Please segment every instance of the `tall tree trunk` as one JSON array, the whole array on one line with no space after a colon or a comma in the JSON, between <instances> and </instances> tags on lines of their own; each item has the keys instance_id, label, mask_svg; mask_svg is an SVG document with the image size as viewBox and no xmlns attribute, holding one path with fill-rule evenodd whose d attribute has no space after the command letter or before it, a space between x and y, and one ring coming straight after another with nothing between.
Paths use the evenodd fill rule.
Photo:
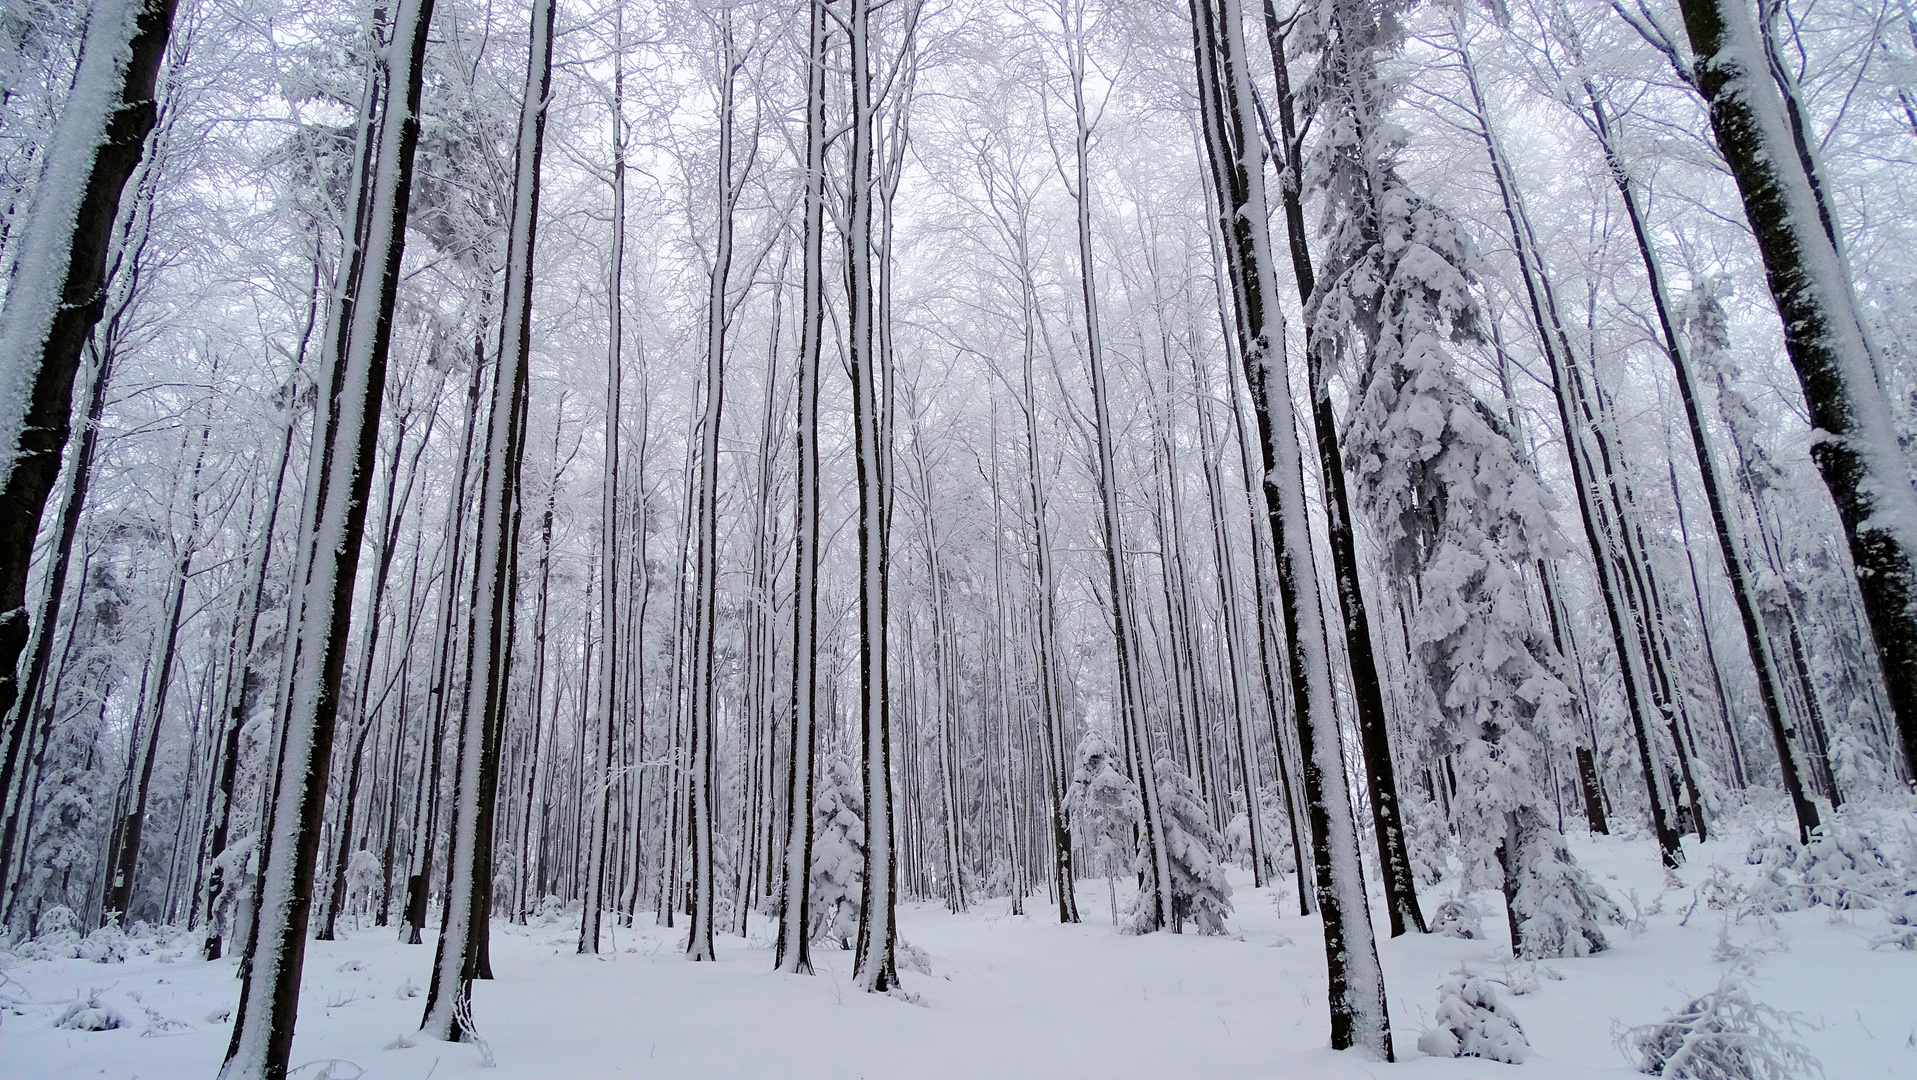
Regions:
<instances>
[{"instance_id":1,"label":"tall tree trunk","mask_svg":"<svg viewBox=\"0 0 1917 1080\"><path fill-rule=\"evenodd\" d=\"M461 720L447 877L439 939L421 1030L433 1037L457 1041L470 1031L470 983L487 976L486 948L491 878L491 834L498 756L512 665L511 617L516 591L515 558L521 466L524 454L533 275L544 132L551 81L554 0L533 6L527 72L518 127L498 360L482 468L472 598L468 614L467 678Z\"/></svg>"},{"instance_id":2,"label":"tall tree trunk","mask_svg":"<svg viewBox=\"0 0 1917 1080\"><path fill-rule=\"evenodd\" d=\"M168 591L170 599L155 645L152 678L143 681L144 692L134 727L133 745L137 748L143 737L145 748L136 750L137 769L128 776L131 789L112 841L101 913L102 920L124 919L128 915L135 891L151 782L159 745L159 733L165 718L191 566L199 541L201 490L200 480L211 427L202 427L194 463L186 479L190 509L185 535L172 537L176 555Z\"/></svg>"},{"instance_id":3,"label":"tall tree trunk","mask_svg":"<svg viewBox=\"0 0 1917 1080\"><path fill-rule=\"evenodd\" d=\"M887 511L889 502L879 383L888 376L875 352L874 240L872 226L874 113L869 0L849 0L848 22L852 88L850 171L847 194L848 366L851 381L859 548L859 720L863 766L864 828L864 868L853 980L862 991L885 992L898 985L895 956L897 863L894 845L889 684Z\"/></svg>"},{"instance_id":4,"label":"tall tree trunk","mask_svg":"<svg viewBox=\"0 0 1917 1080\"><path fill-rule=\"evenodd\" d=\"M104 0L91 13L71 89L48 144L56 149L40 178L13 251L8 291L0 312L0 646L0 718L7 728L0 745L0 799L16 775L29 716L14 709L20 693L16 667L29 638L26 588L35 540L69 435L73 385L87 339L102 316L107 298L107 262L124 186L139 163L158 114L156 88L171 29L176 0Z\"/></svg>"},{"instance_id":5,"label":"tall tree trunk","mask_svg":"<svg viewBox=\"0 0 1917 1080\"><path fill-rule=\"evenodd\" d=\"M214 861L208 876L203 901L208 930L203 947L203 958L210 961L221 958L224 930L219 907L231 869L219 858L225 853L234 817L234 793L238 774L243 724L256 698L255 684L249 680L272 547L272 540L281 507L297 416L289 404L264 522L249 551L248 582L234 645L235 660L224 704L226 711L217 779L217 803L211 837L205 851ZM316 285L319 271L315 263Z\"/></svg>"},{"instance_id":6,"label":"tall tree trunk","mask_svg":"<svg viewBox=\"0 0 1917 1080\"><path fill-rule=\"evenodd\" d=\"M432 0L400 0L386 57L389 74L376 155L357 153L354 189L365 192L367 231L362 245L355 230L341 261L330 336L317 379L323 407L316 419L294 582L288 663L295 668L281 733L279 774L264 854L257 922L221 1080L282 1080L291 1049L352 599L374 457L419 122L418 113ZM374 131L362 126L359 147L370 148Z\"/></svg>"},{"instance_id":7,"label":"tall tree trunk","mask_svg":"<svg viewBox=\"0 0 1917 1080\"><path fill-rule=\"evenodd\" d=\"M809 16L806 94L806 141L802 273L801 343L796 376L796 495L794 507L794 628L790 750L788 768L783 877L774 970L810 975L810 872L814 831L814 759L817 737L819 522L818 387L821 371L824 312L823 234L826 132L826 0L808 0Z\"/></svg>"},{"instance_id":8,"label":"tall tree trunk","mask_svg":"<svg viewBox=\"0 0 1917 1080\"><path fill-rule=\"evenodd\" d=\"M1149 898L1142 899L1141 928L1157 929L1169 926L1172 914L1171 873L1161 833L1162 814L1141 680L1138 633L1135 628L1116 471L1115 443L1093 258L1089 154L1093 123L1083 95L1087 66L1083 0L1061 0L1059 12L1064 33L1073 109L1073 181L1070 191L1076 208L1078 284L1094 410L1097 468L1106 569L1114 632L1122 733L1142 805L1140 832Z\"/></svg>"},{"instance_id":9,"label":"tall tree trunk","mask_svg":"<svg viewBox=\"0 0 1917 1080\"><path fill-rule=\"evenodd\" d=\"M1332 699L1331 666L1311 543L1302 462L1282 350L1275 267L1270 246L1262 148L1246 119L1252 98L1242 16L1236 0L1193 0L1194 54L1213 186L1219 200L1221 228L1230 241L1230 265L1241 357L1254 402L1262 450L1267 519L1277 557L1280 607L1286 631L1287 656L1326 945L1332 1046L1335 1050L1358 1046L1389 1061L1393 1055L1384 983L1366 898L1356 824L1345 796L1344 767Z\"/></svg>"},{"instance_id":10,"label":"tall tree trunk","mask_svg":"<svg viewBox=\"0 0 1917 1080\"><path fill-rule=\"evenodd\" d=\"M625 248L625 154L623 120L623 9L619 9L614 40L612 205L613 209L608 295L609 310L604 462L601 492L599 579L599 617L601 664L595 690L593 714L599 728L597 772L591 785L588 846L578 953L595 955L600 949L601 910L606 889L606 860L609 847L608 806L614 774L612 761L619 665L618 477L623 311L622 283Z\"/></svg>"},{"instance_id":11,"label":"tall tree trunk","mask_svg":"<svg viewBox=\"0 0 1917 1080\"><path fill-rule=\"evenodd\" d=\"M1887 396L1876 378L1874 360L1827 208L1817 194L1813 166L1802 151L1802 122L1795 137L1785 115L1796 115L1794 95L1783 99L1776 80L1766 78L1768 55L1743 0L1679 0L1696 61L1695 83L1707 102L1718 145L1737 182L1783 324L1786 350L1799 376L1812 425L1820 434L1811 451L1840 514L1896 719L1907 771L1917 776L1917 542L1917 497Z\"/></svg>"},{"instance_id":12,"label":"tall tree trunk","mask_svg":"<svg viewBox=\"0 0 1917 1080\"><path fill-rule=\"evenodd\" d=\"M716 245L709 278L704 406L699 426L698 475L693 574L694 586L689 756L692 900L687 956L692 961L712 961L716 887L714 858L716 751L720 694L715 663L717 620L719 455L724 393L725 345L729 319L728 282L734 247L734 215L740 191L733 160L735 79L744 62L733 43L729 12L722 12L720 26L722 75L719 89L718 214Z\"/></svg>"},{"instance_id":13,"label":"tall tree trunk","mask_svg":"<svg viewBox=\"0 0 1917 1080\"><path fill-rule=\"evenodd\" d=\"M1407 848L1381 685L1362 588L1337 425L1321 350L1307 341L1306 352L1312 404L1312 429L1318 455L1331 554L1364 762L1391 936L1426 931ZM1284 48L1285 36L1270 0L1265 0L1264 23L1277 81L1280 133L1284 156L1280 174L1280 194L1295 280L1303 305L1309 303L1317 285L1307 241L1302 200L1303 141L1296 129L1295 106Z\"/></svg>"}]
</instances>

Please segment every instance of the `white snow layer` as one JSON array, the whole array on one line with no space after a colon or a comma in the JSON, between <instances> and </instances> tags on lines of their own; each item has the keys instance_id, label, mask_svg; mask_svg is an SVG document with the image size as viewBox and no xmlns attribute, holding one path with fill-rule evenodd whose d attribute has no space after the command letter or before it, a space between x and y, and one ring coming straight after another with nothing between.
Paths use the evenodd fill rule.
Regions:
<instances>
[{"instance_id":1,"label":"white snow layer","mask_svg":"<svg viewBox=\"0 0 1917 1080\"><path fill-rule=\"evenodd\" d=\"M577 912L528 928L494 924L495 981L475 985L474 1018L498 1065L484 1068L480 1046L433 1042L417 1032L432 947L398 945L391 930L343 926L341 941L310 943L293 1065L339 1077L587 1080L603 1077L1058 1077L1537 1078L1564 1080L1637 1076L1613 1034L1657 1021L1717 986L1730 968L1755 963L1752 998L1810 1021L1796 1034L1834 1078L1917 1076L1917 952L1871 946L1887 926L1885 911L1816 909L1742 918L1711 903L1726 878L1744 884L1763 868L1746 862L1747 835L1692 848L1680 888L1667 889L1650 842L1571 839L1577 858L1644 922L1643 932L1617 928L1608 953L1538 965L1514 964L1495 914L1482 941L1417 935L1380 942L1401 1064L1329 1050L1321 934L1313 919L1233 869L1237 906L1225 937L1118 934L1106 923L1103 880L1081 882L1084 925L1062 928L1040 915L1008 917L1003 897L952 916L936 901L899 908L901 938L927 953L932 974L904 974L922 1005L858 992L851 983L851 953L821 945L816 977L772 974L773 923L754 916L752 938L719 936L717 964L686 963L680 930L612 928L605 957L576 956ZM0 956L0 1077L208 1078L219 1068L238 985L232 960L197 962L186 937L168 945L136 934L118 963ZM1424 1056L1414 1047L1436 1023L1433 989L1463 965L1503 983L1532 1047L1522 1065ZM124 1025L99 1032L55 1026L75 1001L118 1013ZM1485 893L1479 906L1501 912L1496 894Z\"/></svg>"}]
</instances>

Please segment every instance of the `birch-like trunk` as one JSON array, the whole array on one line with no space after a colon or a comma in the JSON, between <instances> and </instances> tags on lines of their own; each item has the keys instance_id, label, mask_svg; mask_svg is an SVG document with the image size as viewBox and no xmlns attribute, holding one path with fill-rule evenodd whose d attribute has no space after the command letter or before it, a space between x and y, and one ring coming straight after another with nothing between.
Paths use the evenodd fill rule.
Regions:
<instances>
[{"instance_id":1,"label":"birch-like trunk","mask_svg":"<svg viewBox=\"0 0 1917 1080\"><path fill-rule=\"evenodd\" d=\"M1300 445L1282 349L1283 321L1277 309L1276 271L1270 243L1262 148L1247 119L1251 93L1241 13L1236 0L1193 0L1194 52L1214 188L1219 197L1221 226L1227 238L1241 358L1253 399L1262 447L1267 519L1277 557L1280 608L1286 631L1288 664L1326 945L1332 1048L1361 1047L1390 1061L1393 1053L1384 986L1365 890L1356 823L1345 795L1345 772L1333 701L1330 658L1312 552Z\"/></svg>"}]
</instances>

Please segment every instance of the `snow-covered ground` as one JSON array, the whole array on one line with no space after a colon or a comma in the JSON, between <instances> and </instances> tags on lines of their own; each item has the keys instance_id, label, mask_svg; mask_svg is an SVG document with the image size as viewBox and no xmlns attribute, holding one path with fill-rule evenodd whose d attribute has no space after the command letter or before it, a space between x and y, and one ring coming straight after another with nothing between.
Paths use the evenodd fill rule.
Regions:
<instances>
[{"instance_id":1,"label":"snow-covered ground","mask_svg":"<svg viewBox=\"0 0 1917 1080\"><path fill-rule=\"evenodd\" d=\"M1575 853L1644 929L1616 928L1611 952L1514 970L1495 894L1486 894L1485 940L1411 936L1381 944L1399 1065L1328 1050L1322 939L1315 919L1300 917L1288 891L1255 890L1239 875L1231 937L1119 936L1110 928L1105 882L1080 883L1085 925L1062 927L1044 917L1042 896L1019 918L998 898L957 917L930 903L901 910L902 937L930 955L931 974L902 972L918 1003L857 993L849 984L851 953L823 949L816 978L772 974L768 925L748 939L721 938L716 965L683 961L673 932L648 926L616 932L616 954L578 957L570 918L530 928L494 923L495 981L477 987L475 1017L497 1067L487 1069L480 1046L438 1043L416 1036L432 947L398 945L389 931L369 928L309 947L294 1060L302 1077L434 1078L757 1077L1013 1077L1562 1078L1636 1076L1618 1043L1621 1029L1659 1019L1694 994L1713 989L1727 966L1721 939L1757 958L1752 997L1802 1017L1798 1035L1833 1080L1917 1076L1917 952L1871 946L1887 929L1883 911L1810 910L1738 921L1708 905L1703 883L1719 864L1738 882L1751 878L1746 836L1691 849L1680 888L1667 888L1651 843L1573 840ZM0 971L0 1077L212 1078L222 1060L236 988L233 963L187 960L178 944L117 963L8 957ZM1415 1044L1436 1010L1438 982L1462 964L1503 980L1535 1053L1522 1065L1425 1057ZM97 990L97 1000L126 1021L117 1031L70 1031L54 1023L77 997Z\"/></svg>"}]
</instances>

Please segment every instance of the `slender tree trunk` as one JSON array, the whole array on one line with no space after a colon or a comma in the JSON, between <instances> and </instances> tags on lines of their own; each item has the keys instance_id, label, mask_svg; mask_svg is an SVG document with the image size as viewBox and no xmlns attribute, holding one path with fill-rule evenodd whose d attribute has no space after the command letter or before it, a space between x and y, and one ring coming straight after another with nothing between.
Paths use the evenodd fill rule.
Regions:
<instances>
[{"instance_id":1,"label":"slender tree trunk","mask_svg":"<svg viewBox=\"0 0 1917 1080\"><path fill-rule=\"evenodd\" d=\"M619 667L615 661L619 654L618 478L623 307L622 285L625 248L625 157L623 116L623 26L621 10L614 41L612 206L613 210L608 296L609 308L604 467L601 496L599 623L601 662L593 706L600 734L596 759L598 768L591 787L590 831L578 953L598 953L608 847L608 802L614 775L611 765Z\"/></svg>"},{"instance_id":2,"label":"slender tree trunk","mask_svg":"<svg viewBox=\"0 0 1917 1080\"><path fill-rule=\"evenodd\" d=\"M367 192L367 234L342 257L331 336L317 378L323 405L316 421L296 572L288 661L295 669L282 730L279 776L264 856L257 921L221 1080L282 1080L290 1054L352 597L374 455L410 190L431 0L400 0L387 55L389 75L374 171L360 154L354 188ZM371 146L373 132L362 127L361 147Z\"/></svg>"},{"instance_id":3,"label":"slender tree trunk","mask_svg":"<svg viewBox=\"0 0 1917 1080\"><path fill-rule=\"evenodd\" d=\"M1320 349L1307 342L1305 350L1311 387L1312 419L1333 567L1360 736L1391 936L1426 931L1408 853L1381 685L1362 588L1337 425ZM1303 305L1309 303L1317 285L1307 242L1302 201L1303 141L1296 129L1294 97L1285 55L1284 36L1269 0L1264 6L1264 22L1277 80L1280 132L1285 158L1281 164L1280 193L1295 279Z\"/></svg>"},{"instance_id":4,"label":"slender tree trunk","mask_svg":"<svg viewBox=\"0 0 1917 1080\"><path fill-rule=\"evenodd\" d=\"M1221 228L1230 241L1230 264L1241 356L1256 411L1263 458L1267 519L1277 557L1280 607L1286 631L1288 665L1316 867L1316 883L1326 941L1332 1045L1335 1050L1358 1046L1389 1061L1393 1054L1384 984L1366 897L1356 824L1345 796L1344 767L1332 699L1331 668L1317 577L1312 562L1302 460L1283 357L1274 259L1270 247L1262 149L1246 119L1251 95L1242 17L1236 0L1193 0L1194 53L1213 184L1220 203Z\"/></svg>"},{"instance_id":5,"label":"slender tree trunk","mask_svg":"<svg viewBox=\"0 0 1917 1080\"><path fill-rule=\"evenodd\" d=\"M175 537L176 559L169 587L168 610L154 647L153 678L144 681L144 691L135 725L135 745L144 737L144 749L137 751L137 775L128 777L132 785L125 812L114 835L101 914L103 920L125 919L134 897L152 776L159 745L159 733L165 718L188 584L201 521L201 474L211 427L202 427L196 458L187 478L190 509L185 537Z\"/></svg>"},{"instance_id":6,"label":"slender tree trunk","mask_svg":"<svg viewBox=\"0 0 1917 1080\"><path fill-rule=\"evenodd\" d=\"M889 684L887 508L889 500L879 385L887 376L875 351L874 241L872 224L874 112L869 0L850 0L848 16L852 88L850 171L847 195L848 367L851 377L859 558L859 726L863 765L865 857L853 980L862 991L885 992L899 985L895 958L897 863L894 847Z\"/></svg>"},{"instance_id":7,"label":"slender tree trunk","mask_svg":"<svg viewBox=\"0 0 1917 1080\"><path fill-rule=\"evenodd\" d=\"M687 956L691 961L713 961L716 885L714 860L716 748L720 696L715 661L717 612L719 458L724 392L725 347L729 310L727 290L734 246L733 219L739 193L733 159L735 78L743 63L733 44L729 12L720 15L722 73L719 91L719 216L715 251L709 278L704 406L700 421L693 576L694 585L689 757L689 783L691 838L692 904Z\"/></svg>"},{"instance_id":8,"label":"slender tree trunk","mask_svg":"<svg viewBox=\"0 0 1917 1080\"><path fill-rule=\"evenodd\" d=\"M1917 776L1917 535L1917 496L1887 397L1876 379L1874 359L1827 209L1817 192L1815 172L1805 153L1801 117L1794 135L1785 115L1797 116L1794 95L1781 98L1776 80L1765 78L1768 54L1742 0L1682 0L1679 5L1696 58L1695 83L1706 100L1719 147L1738 184L1783 323L1786 350L1796 368L1814 429L1821 433L1811 452L1836 504L1845 531L1897 724L1907 771Z\"/></svg>"},{"instance_id":9,"label":"slender tree trunk","mask_svg":"<svg viewBox=\"0 0 1917 1080\"><path fill-rule=\"evenodd\" d=\"M489 976L486 948L490 896L492 819L499 747L512 665L511 617L516 591L515 559L521 465L524 451L533 274L546 108L549 97L555 0L533 6L527 73L518 128L498 360L482 468L471 607L468 613L467 683L462 711L445 897L436 956L421 1027L431 1037L457 1041L470 1031L470 983Z\"/></svg>"}]
</instances>

